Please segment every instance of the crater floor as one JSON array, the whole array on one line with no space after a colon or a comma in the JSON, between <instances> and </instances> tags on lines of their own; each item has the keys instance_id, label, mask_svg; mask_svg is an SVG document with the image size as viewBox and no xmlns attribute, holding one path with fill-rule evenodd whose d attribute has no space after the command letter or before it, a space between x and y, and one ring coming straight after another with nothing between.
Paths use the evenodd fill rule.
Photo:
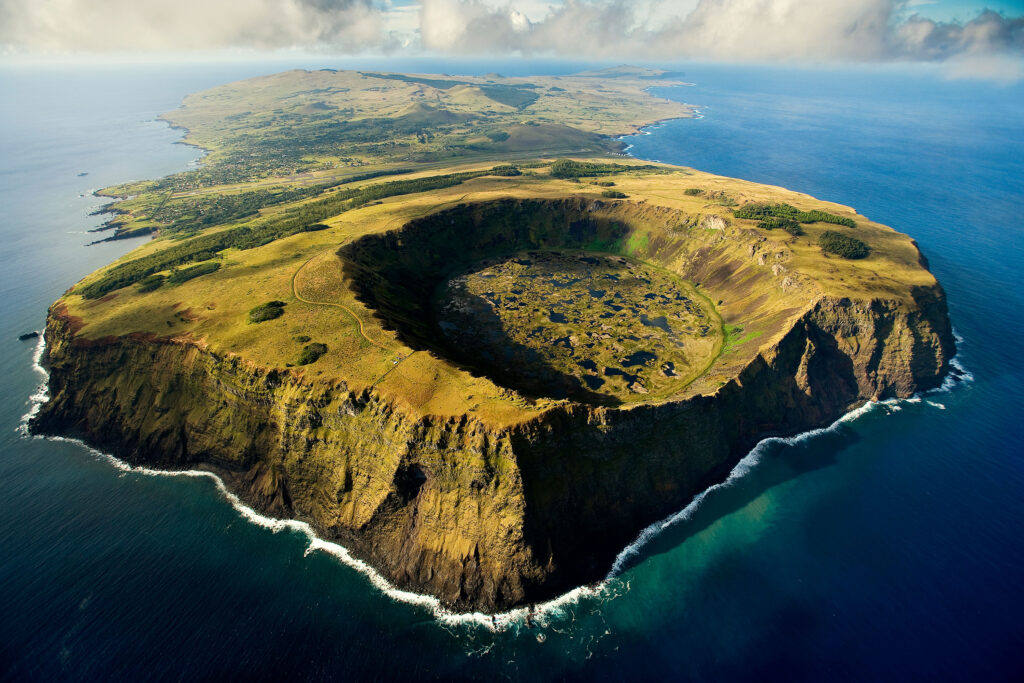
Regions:
<instances>
[{"instance_id":1,"label":"crater floor","mask_svg":"<svg viewBox=\"0 0 1024 683\"><path fill-rule=\"evenodd\" d=\"M620 256L586 252L527 251L507 258L486 260L442 284L435 297L436 323L457 356L516 388L538 395L610 404L659 399L673 394L705 371L722 348L722 322L710 302L685 281L667 271Z\"/></svg>"}]
</instances>

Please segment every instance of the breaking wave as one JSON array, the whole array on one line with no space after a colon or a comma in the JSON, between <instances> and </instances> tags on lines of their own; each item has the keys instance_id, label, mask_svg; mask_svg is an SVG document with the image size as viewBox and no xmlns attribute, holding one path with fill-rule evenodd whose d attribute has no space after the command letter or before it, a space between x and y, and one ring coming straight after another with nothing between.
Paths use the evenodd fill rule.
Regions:
<instances>
[{"instance_id":1,"label":"breaking wave","mask_svg":"<svg viewBox=\"0 0 1024 683\"><path fill-rule=\"evenodd\" d=\"M735 465L725 480L702 491L683 509L645 528L633 542L620 551L606 577L598 583L578 587L550 600L492 615L479 612L459 612L446 608L437 597L400 589L367 563L353 556L349 550L340 544L320 538L308 523L297 520L268 517L248 506L214 473L202 470L161 470L131 465L110 454L98 450L78 439L59 436L30 435L29 423L49 398L47 383L49 373L42 365L46 339L41 334L33 355L32 368L44 378L35 393L28 399L29 409L21 418L18 431L27 437L80 445L97 458L105 460L122 473L162 477L206 478L213 481L220 495L247 521L275 533L288 531L306 536L308 544L304 554L326 553L365 576L372 585L392 600L427 610L441 625L457 627L476 627L495 631L518 630L522 627L545 626L566 616L571 608L586 599L609 600L619 596L629 587L618 578L630 561L638 557L642 549L664 531L691 518L709 495L718 490L728 488L755 468L766 449L775 444L793 445L838 430L840 426L878 409L898 412L903 404L925 403L942 410L945 406L927 398L949 391L959 384L973 381L974 377L956 358L951 361L952 370L941 386L910 398L867 402L841 417L829 426L807 431L791 437L771 437L758 442L752 450Z\"/></svg>"}]
</instances>

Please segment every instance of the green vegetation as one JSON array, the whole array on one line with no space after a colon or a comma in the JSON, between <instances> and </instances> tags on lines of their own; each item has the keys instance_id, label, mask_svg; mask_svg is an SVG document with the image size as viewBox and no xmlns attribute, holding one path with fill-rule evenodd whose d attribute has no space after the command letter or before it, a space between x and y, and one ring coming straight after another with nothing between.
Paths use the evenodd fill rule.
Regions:
<instances>
[{"instance_id":1,"label":"green vegetation","mask_svg":"<svg viewBox=\"0 0 1024 683\"><path fill-rule=\"evenodd\" d=\"M643 171L660 170L660 167L652 165L626 165L613 163L581 162L565 159L559 159L552 164L550 173L553 177L565 179L572 179L589 176L596 176L614 174L630 171L645 170Z\"/></svg>"},{"instance_id":2,"label":"green vegetation","mask_svg":"<svg viewBox=\"0 0 1024 683\"><path fill-rule=\"evenodd\" d=\"M259 305L253 308L249 312L249 320L253 323L258 323L278 318L284 314L285 301L274 300Z\"/></svg>"},{"instance_id":3,"label":"green vegetation","mask_svg":"<svg viewBox=\"0 0 1024 683\"><path fill-rule=\"evenodd\" d=\"M214 261L209 261L186 268L173 270L167 277L167 283L173 285L179 284L187 281L216 271L221 268L222 263Z\"/></svg>"},{"instance_id":4,"label":"green vegetation","mask_svg":"<svg viewBox=\"0 0 1024 683\"><path fill-rule=\"evenodd\" d=\"M499 143L507 141L510 137L510 133L506 131L502 130L497 130L493 131L489 131L485 133L485 136L491 140L492 142Z\"/></svg>"},{"instance_id":5,"label":"green vegetation","mask_svg":"<svg viewBox=\"0 0 1024 683\"><path fill-rule=\"evenodd\" d=\"M489 175L500 176L518 176L522 175L522 171L515 165L507 164L509 165L501 165L495 166L490 170Z\"/></svg>"},{"instance_id":6,"label":"green vegetation","mask_svg":"<svg viewBox=\"0 0 1024 683\"><path fill-rule=\"evenodd\" d=\"M382 74L361 72L364 76L389 80L393 80L424 85L443 90L448 90L457 86L467 86L478 87L484 95L495 102L522 109L535 102L539 96L531 91L538 86L530 84L478 84L471 81L461 80L428 78L401 74Z\"/></svg>"},{"instance_id":7,"label":"green vegetation","mask_svg":"<svg viewBox=\"0 0 1024 683\"><path fill-rule=\"evenodd\" d=\"M831 214L820 210L802 211L789 204L783 203L770 204L766 203L749 203L734 211L734 215L739 218L765 221L772 218L781 219L788 219L801 223L809 223L822 222L855 228L856 224L852 219ZM783 227L781 224L774 227Z\"/></svg>"},{"instance_id":8,"label":"green vegetation","mask_svg":"<svg viewBox=\"0 0 1024 683\"><path fill-rule=\"evenodd\" d=\"M825 252L848 259L863 259L869 255L870 249L866 243L860 240L835 231L829 230L822 233L819 238L818 243Z\"/></svg>"},{"instance_id":9,"label":"green vegetation","mask_svg":"<svg viewBox=\"0 0 1024 683\"><path fill-rule=\"evenodd\" d=\"M567 396L599 403L615 404L673 394L704 370L718 350L721 338L719 322L709 303L671 273L624 258L593 252L527 252L475 265L470 273L453 278L441 287L434 305L441 332L465 360L516 387L555 397ZM504 359L498 368L493 367L495 358ZM639 244L646 239L629 240Z\"/></svg>"},{"instance_id":10,"label":"green vegetation","mask_svg":"<svg viewBox=\"0 0 1024 683\"><path fill-rule=\"evenodd\" d=\"M320 358L327 353L328 349L326 345L321 343L310 343L303 348L296 362L298 366L307 365L315 362Z\"/></svg>"},{"instance_id":11,"label":"green vegetation","mask_svg":"<svg viewBox=\"0 0 1024 683\"><path fill-rule=\"evenodd\" d=\"M604 154L604 146L579 154L576 145L630 131L664 106L629 81L561 80L562 94L543 89L526 117L483 96L479 77L445 90L410 81L298 72L194 95L171 119L190 130L189 140L207 147L210 177L246 176L246 150L269 169L277 162L258 151L293 138L317 153L280 157L279 176L199 191L188 177L125 186L117 209L129 228L153 228L160 237L84 280L64 297L70 315L85 320L89 338L133 332L191 337L220 354L233 354L266 368L294 367L303 348L319 341L330 349L314 367L354 388L378 387L425 414L458 415L470 410L500 422L520 420L534 408L512 403L494 385L490 369L475 374L460 371L438 330L431 298L458 268L517 255L541 265L530 253L597 251L656 269L665 265L703 282L700 294L684 295L714 318L706 338L692 325L698 340L716 339L711 370L701 365L693 392L705 391L725 381L758 342L775 343L782 319L807 299L806 281L815 281L828 296L888 296L901 281L928 283L912 244L849 211L782 190ZM675 336L686 312L668 314L673 304L645 297L669 292L652 284L635 301L604 304L616 291L627 299L627 284L588 282L602 298L558 276L558 286L511 272L522 286L482 278L497 315L515 324L527 347L540 342L527 336L538 327L565 329L547 341L580 357L604 348L608 367L645 379L632 390L625 375L565 367L606 383L596 394L618 385L627 403L685 394L681 362L672 369L638 355L639 365L623 365L636 350L654 354L666 364L679 347L664 343L664 322ZM806 231L814 240L832 225L807 226L802 221L852 222L858 229L834 228L870 243L869 269L808 246L807 238L779 240L779 230ZM748 328L728 338L728 357L720 354L721 324L711 304L723 300L727 322ZM329 145L381 119L391 119L387 135ZM618 339L618 319L636 309L626 325L645 314L648 319ZM774 241L758 230L720 231L721 222L775 229ZM557 301L573 296L561 309L530 293L526 283ZM243 167L212 173L234 159ZM307 303L278 306L294 294ZM543 320L552 309L569 321ZM739 219L714 204L732 204ZM763 331L764 341L744 342Z\"/></svg>"},{"instance_id":12,"label":"green vegetation","mask_svg":"<svg viewBox=\"0 0 1024 683\"><path fill-rule=\"evenodd\" d=\"M387 169L364 173L344 178L342 182L349 183L361 182L382 177L412 173L416 169L408 168L397 168L395 169Z\"/></svg>"},{"instance_id":13,"label":"green vegetation","mask_svg":"<svg viewBox=\"0 0 1024 683\"><path fill-rule=\"evenodd\" d=\"M134 183L111 189L112 197L140 197L152 193L168 193L275 178L284 186L300 174L318 172L317 183L333 180L360 167L431 162L470 157L496 159L502 151L594 156L616 150L615 135L627 134L654 120L688 114L686 106L652 96L640 75L608 82L595 91L591 79L568 77L507 78L430 76L326 70L268 76L223 86L189 96L184 107L166 116L173 124L189 130L187 140L211 151L199 168L155 181ZM486 134L492 144L468 142ZM530 111L530 121L522 120L522 111ZM159 200L147 203L150 210L158 205ZM538 130L523 133L526 125ZM313 185L307 177L301 185ZM171 223L170 215L159 219Z\"/></svg>"},{"instance_id":14,"label":"green vegetation","mask_svg":"<svg viewBox=\"0 0 1024 683\"><path fill-rule=\"evenodd\" d=\"M758 223L759 228L767 230L772 230L777 228L782 229L795 236L799 236L805 234L805 232L797 221L791 218L781 218L770 216Z\"/></svg>"},{"instance_id":15,"label":"green vegetation","mask_svg":"<svg viewBox=\"0 0 1024 683\"><path fill-rule=\"evenodd\" d=\"M160 231L169 235L194 233L209 227L234 222L256 215L261 209L278 204L294 202L321 194L327 186L280 188L273 190L259 190L234 194L211 194L174 200L165 202L152 214L152 220L167 224Z\"/></svg>"},{"instance_id":16,"label":"green vegetation","mask_svg":"<svg viewBox=\"0 0 1024 683\"><path fill-rule=\"evenodd\" d=\"M539 99L539 95L531 91L528 86L522 85L484 85L479 87L484 95L496 102L514 107L520 110L524 109L535 102Z\"/></svg>"},{"instance_id":17,"label":"green vegetation","mask_svg":"<svg viewBox=\"0 0 1024 683\"><path fill-rule=\"evenodd\" d=\"M139 282L150 275L182 264L208 260L223 250L231 248L243 250L261 246L277 239L300 233L324 229L320 221L384 198L440 189L460 184L467 180L493 174L508 175L507 168L496 173L492 170L455 173L414 179L394 181L351 189L337 190L320 199L291 208L277 216L258 219L247 225L198 236L144 257L116 265L101 278L81 288L77 292L87 298L96 299L114 290ZM178 271L178 275L173 275L167 279L172 283L183 281L173 279L186 271ZM205 270L189 277L201 275L213 270Z\"/></svg>"},{"instance_id":18,"label":"green vegetation","mask_svg":"<svg viewBox=\"0 0 1024 683\"><path fill-rule=\"evenodd\" d=\"M726 324L724 327L725 338L722 353L735 353L741 345L759 338L763 334L763 330L752 331L744 334L744 328L739 325L732 325Z\"/></svg>"},{"instance_id":19,"label":"green vegetation","mask_svg":"<svg viewBox=\"0 0 1024 683\"><path fill-rule=\"evenodd\" d=\"M139 283L138 292L143 293L154 291L162 286L165 282L165 276L161 274L154 274L145 278Z\"/></svg>"},{"instance_id":20,"label":"green vegetation","mask_svg":"<svg viewBox=\"0 0 1024 683\"><path fill-rule=\"evenodd\" d=\"M610 198L626 198L629 196L625 193L620 191L614 190L605 190L601 193L603 197Z\"/></svg>"},{"instance_id":21,"label":"green vegetation","mask_svg":"<svg viewBox=\"0 0 1024 683\"><path fill-rule=\"evenodd\" d=\"M459 80L428 78L403 74L363 72L359 72L362 76L373 78L419 84L445 90L461 85L467 85L471 83L464 80Z\"/></svg>"}]
</instances>

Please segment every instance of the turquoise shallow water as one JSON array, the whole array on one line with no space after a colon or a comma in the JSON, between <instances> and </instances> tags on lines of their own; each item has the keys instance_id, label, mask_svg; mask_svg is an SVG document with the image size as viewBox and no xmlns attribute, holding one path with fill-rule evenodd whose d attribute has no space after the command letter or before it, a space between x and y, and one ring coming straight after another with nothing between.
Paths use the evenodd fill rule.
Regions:
<instances>
[{"instance_id":1,"label":"turquoise shallow water","mask_svg":"<svg viewBox=\"0 0 1024 683\"><path fill-rule=\"evenodd\" d=\"M540 629L514 625L502 632L438 621L426 608L397 602L295 530L275 531L246 521L207 478L166 477L127 472L75 443L24 439L15 431L40 378L30 364L35 345L16 341L18 333L41 327L46 306L70 283L131 247L128 243L84 249L99 201L87 195L93 187L180 170L198 155L153 118L192 90L277 68L268 64L110 70L0 70L0 236L0 367L7 384L0 403L0 675L15 680L252 677L407 679L501 678L742 680L786 677L795 680L1020 678L1023 672L1024 468L1022 453L1021 269L1024 265L1024 222L1019 211L1024 174L1023 89L937 79L919 70L882 73L684 67L696 86L661 93L702 106L704 119L668 122L632 140L634 154L788 187L846 204L916 237L948 293L963 366L973 378L920 401L880 406L811 439L763 444L744 475L709 493L699 505L625 561L624 570L600 595L584 597L546 615ZM571 71L568 65L533 63L521 70ZM459 72L459 64L418 66L419 70Z\"/></svg>"}]
</instances>

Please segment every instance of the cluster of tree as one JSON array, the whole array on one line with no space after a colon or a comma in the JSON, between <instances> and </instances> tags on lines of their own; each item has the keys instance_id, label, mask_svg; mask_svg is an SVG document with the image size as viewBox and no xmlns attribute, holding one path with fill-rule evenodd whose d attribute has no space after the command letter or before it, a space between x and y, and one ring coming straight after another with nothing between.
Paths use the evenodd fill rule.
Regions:
<instances>
[{"instance_id":1,"label":"cluster of tree","mask_svg":"<svg viewBox=\"0 0 1024 683\"><path fill-rule=\"evenodd\" d=\"M647 170L658 170L659 167L652 165L627 165L611 163L587 162L580 162L567 159L559 159L552 164L550 173L554 178L577 179L581 177L607 175L620 173L628 171Z\"/></svg>"},{"instance_id":2,"label":"cluster of tree","mask_svg":"<svg viewBox=\"0 0 1024 683\"><path fill-rule=\"evenodd\" d=\"M849 259L863 259L869 255L870 249L866 243L860 240L832 230L827 230L820 235L818 243L825 252Z\"/></svg>"},{"instance_id":3,"label":"cluster of tree","mask_svg":"<svg viewBox=\"0 0 1024 683\"><path fill-rule=\"evenodd\" d=\"M503 165L499 165L492 167L489 174L496 176L518 176L522 175L522 171L517 166L510 164Z\"/></svg>"},{"instance_id":4,"label":"cluster of tree","mask_svg":"<svg viewBox=\"0 0 1024 683\"><path fill-rule=\"evenodd\" d=\"M166 278L166 282L173 285L182 283L200 276L208 274L216 271L221 268L222 263L215 261L209 261L185 268L173 270Z\"/></svg>"},{"instance_id":5,"label":"cluster of tree","mask_svg":"<svg viewBox=\"0 0 1024 683\"><path fill-rule=\"evenodd\" d=\"M183 198L166 202L152 215L151 219L167 224L161 230L166 234L193 233L212 226L238 221L258 214L261 209L278 204L289 203L321 194L329 186L321 185L312 187L281 188L273 190L258 190L229 195L220 194Z\"/></svg>"},{"instance_id":6,"label":"cluster of tree","mask_svg":"<svg viewBox=\"0 0 1024 683\"><path fill-rule=\"evenodd\" d=\"M144 293L153 291L161 287L165 281L165 276L161 274L153 274L143 279L139 284L138 291Z\"/></svg>"},{"instance_id":7,"label":"cluster of tree","mask_svg":"<svg viewBox=\"0 0 1024 683\"><path fill-rule=\"evenodd\" d=\"M688 188L684 190L684 195L689 196L697 196L703 194L703 190L699 188Z\"/></svg>"},{"instance_id":8,"label":"cluster of tree","mask_svg":"<svg viewBox=\"0 0 1024 683\"><path fill-rule=\"evenodd\" d=\"M343 182L347 184L351 183L360 182L377 178L382 177L412 173L416 169L408 168L396 168L394 169L387 169L359 174L345 178Z\"/></svg>"},{"instance_id":9,"label":"cluster of tree","mask_svg":"<svg viewBox=\"0 0 1024 683\"><path fill-rule=\"evenodd\" d=\"M139 282L151 275L184 264L209 260L225 249L233 248L243 250L262 246L278 239L299 233L324 229L323 220L384 198L441 189L458 185L473 178L495 174L495 170L482 170L387 182L358 188L346 188L326 193L324 197L284 211L275 216L258 218L246 225L196 236L146 256L115 265L101 278L81 288L76 292L89 299L99 298L114 290ZM498 166L498 175L507 175L507 167Z\"/></svg>"},{"instance_id":10,"label":"cluster of tree","mask_svg":"<svg viewBox=\"0 0 1024 683\"><path fill-rule=\"evenodd\" d=\"M781 218L770 216L759 222L758 227L763 229L770 230L778 228L783 230L795 236L799 236L805 234L800 224L795 220L791 218Z\"/></svg>"},{"instance_id":11,"label":"cluster of tree","mask_svg":"<svg viewBox=\"0 0 1024 683\"><path fill-rule=\"evenodd\" d=\"M822 222L854 228L856 224L852 219L831 214L820 210L802 211L791 205L784 203L771 204L767 203L749 203L735 210L734 215L738 218L758 220L763 220L771 218L788 219L801 223L809 223Z\"/></svg>"},{"instance_id":12,"label":"cluster of tree","mask_svg":"<svg viewBox=\"0 0 1024 683\"><path fill-rule=\"evenodd\" d=\"M608 198L626 198L629 196L625 193L620 191L614 190L605 190L602 192L602 196Z\"/></svg>"},{"instance_id":13,"label":"cluster of tree","mask_svg":"<svg viewBox=\"0 0 1024 683\"><path fill-rule=\"evenodd\" d=\"M328 349L325 344L313 342L304 346L297 360L296 364L301 366L311 364L327 353Z\"/></svg>"},{"instance_id":14,"label":"cluster of tree","mask_svg":"<svg viewBox=\"0 0 1024 683\"><path fill-rule=\"evenodd\" d=\"M274 300L259 305L253 308L249 312L249 320L253 323L257 323L278 318L284 314L285 301Z\"/></svg>"}]
</instances>

